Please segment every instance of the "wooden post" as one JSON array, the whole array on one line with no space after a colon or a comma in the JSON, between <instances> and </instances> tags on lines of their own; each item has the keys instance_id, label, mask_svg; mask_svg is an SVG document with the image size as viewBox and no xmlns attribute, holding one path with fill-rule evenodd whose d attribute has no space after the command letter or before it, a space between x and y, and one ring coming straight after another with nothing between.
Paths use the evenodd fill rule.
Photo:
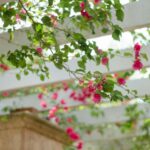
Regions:
<instances>
[{"instance_id":1,"label":"wooden post","mask_svg":"<svg viewBox=\"0 0 150 150\"><path fill-rule=\"evenodd\" d=\"M17 114L14 114L10 116L8 116L8 120L4 122L5 121L0 121L0 150L64 150L64 146L68 145L71 143L64 131L49 123L48 122L41 119L28 113L21 113Z\"/></svg>"}]
</instances>

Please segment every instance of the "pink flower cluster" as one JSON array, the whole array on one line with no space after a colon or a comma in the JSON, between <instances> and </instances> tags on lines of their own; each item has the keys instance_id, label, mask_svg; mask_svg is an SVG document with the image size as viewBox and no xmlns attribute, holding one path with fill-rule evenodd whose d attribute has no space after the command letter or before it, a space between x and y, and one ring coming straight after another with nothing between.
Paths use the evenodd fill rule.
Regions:
<instances>
[{"instance_id":1,"label":"pink flower cluster","mask_svg":"<svg viewBox=\"0 0 150 150\"><path fill-rule=\"evenodd\" d=\"M94 4L99 4L101 1L102 0L94 0Z\"/></svg>"},{"instance_id":2,"label":"pink flower cluster","mask_svg":"<svg viewBox=\"0 0 150 150\"><path fill-rule=\"evenodd\" d=\"M0 64L0 68L4 71L8 71L10 69L7 65L3 64Z\"/></svg>"},{"instance_id":3,"label":"pink flower cluster","mask_svg":"<svg viewBox=\"0 0 150 150\"><path fill-rule=\"evenodd\" d=\"M81 11L80 11L82 16L86 19L89 20L93 19L92 18L92 16L85 10L85 6L86 6L85 2L81 2L80 5Z\"/></svg>"},{"instance_id":4,"label":"pink flower cluster","mask_svg":"<svg viewBox=\"0 0 150 150\"><path fill-rule=\"evenodd\" d=\"M81 92L77 93L74 91L72 91L71 95L70 93L70 98L71 98L76 101L80 101L81 102L86 103L86 99L88 98L92 98L92 100L94 103L98 103L101 102L102 97L101 96L100 94L96 93L97 90L100 91L103 89L103 85L102 84L104 83L99 83L95 85L94 84L92 81L89 81L88 86L83 88L82 88ZM82 82L84 82L83 80Z\"/></svg>"},{"instance_id":5,"label":"pink flower cluster","mask_svg":"<svg viewBox=\"0 0 150 150\"><path fill-rule=\"evenodd\" d=\"M102 64L106 66L108 64L109 60L109 58L107 57L103 57L101 61Z\"/></svg>"},{"instance_id":6,"label":"pink flower cluster","mask_svg":"<svg viewBox=\"0 0 150 150\"><path fill-rule=\"evenodd\" d=\"M36 52L40 55L42 55L42 53L43 49L41 47L37 47L39 48L36 48Z\"/></svg>"},{"instance_id":7,"label":"pink flower cluster","mask_svg":"<svg viewBox=\"0 0 150 150\"><path fill-rule=\"evenodd\" d=\"M80 138L79 134L75 132L73 128L69 127L66 129L66 132L69 136L71 139L71 140L76 141L78 141Z\"/></svg>"},{"instance_id":8,"label":"pink flower cluster","mask_svg":"<svg viewBox=\"0 0 150 150\"><path fill-rule=\"evenodd\" d=\"M83 143L80 139L80 137L78 133L74 131L75 130L71 127L68 127L66 130L67 135L68 134L72 141L77 142L76 145L76 149L78 150L82 150L83 146Z\"/></svg>"},{"instance_id":9,"label":"pink flower cluster","mask_svg":"<svg viewBox=\"0 0 150 150\"><path fill-rule=\"evenodd\" d=\"M126 80L125 79L120 77L120 78L117 79L117 81L119 85L125 85L126 84Z\"/></svg>"},{"instance_id":10,"label":"pink flower cluster","mask_svg":"<svg viewBox=\"0 0 150 150\"><path fill-rule=\"evenodd\" d=\"M104 66L108 65L109 61L109 58L107 56L103 56L105 57L102 57L101 61L102 65L106 65ZM102 55L104 52L102 49L98 49L97 47L98 54Z\"/></svg>"},{"instance_id":11,"label":"pink flower cluster","mask_svg":"<svg viewBox=\"0 0 150 150\"><path fill-rule=\"evenodd\" d=\"M140 52L142 47L140 43L136 43L134 46L135 59L132 67L134 70L139 70L143 68L143 64L140 59Z\"/></svg>"}]
</instances>

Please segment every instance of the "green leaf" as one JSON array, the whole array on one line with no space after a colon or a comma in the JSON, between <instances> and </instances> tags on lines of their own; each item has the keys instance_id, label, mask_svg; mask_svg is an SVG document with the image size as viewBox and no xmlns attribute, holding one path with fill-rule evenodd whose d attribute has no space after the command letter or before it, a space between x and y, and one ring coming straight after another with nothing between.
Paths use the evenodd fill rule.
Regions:
<instances>
[{"instance_id":1,"label":"green leaf","mask_svg":"<svg viewBox=\"0 0 150 150\"><path fill-rule=\"evenodd\" d=\"M131 52L124 52L124 56L126 57L130 57L131 56L132 57L133 56Z\"/></svg>"},{"instance_id":2,"label":"green leaf","mask_svg":"<svg viewBox=\"0 0 150 150\"><path fill-rule=\"evenodd\" d=\"M21 78L20 74L16 74L17 81L18 80L22 79Z\"/></svg>"},{"instance_id":3,"label":"green leaf","mask_svg":"<svg viewBox=\"0 0 150 150\"><path fill-rule=\"evenodd\" d=\"M146 60L147 62L149 59L146 53L141 53L142 58Z\"/></svg>"},{"instance_id":4,"label":"green leaf","mask_svg":"<svg viewBox=\"0 0 150 150\"><path fill-rule=\"evenodd\" d=\"M118 25L114 25L113 27L113 31L112 36L115 40L120 40L120 38L122 34L122 27L121 29Z\"/></svg>"},{"instance_id":5,"label":"green leaf","mask_svg":"<svg viewBox=\"0 0 150 150\"><path fill-rule=\"evenodd\" d=\"M124 17L124 13L122 9L117 9L116 12L116 16L119 21L123 21Z\"/></svg>"},{"instance_id":6,"label":"green leaf","mask_svg":"<svg viewBox=\"0 0 150 150\"><path fill-rule=\"evenodd\" d=\"M48 2L49 6L53 5L53 1L55 0L48 0Z\"/></svg>"},{"instance_id":7,"label":"green leaf","mask_svg":"<svg viewBox=\"0 0 150 150\"><path fill-rule=\"evenodd\" d=\"M43 81L45 80L45 77L42 73L40 76L40 80Z\"/></svg>"},{"instance_id":8,"label":"green leaf","mask_svg":"<svg viewBox=\"0 0 150 150\"><path fill-rule=\"evenodd\" d=\"M45 17L41 17L43 18L41 19L44 25L49 26L53 25L52 24L49 16L43 16Z\"/></svg>"},{"instance_id":9,"label":"green leaf","mask_svg":"<svg viewBox=\"0 0 150 150\"><path fill-rule=\"evenodd\" d=\"M110 29L104 27L104 29L103 27L101 31L104 33L107 33L109 30Z\"/></svg>"},{"instance_id":10,"label":"green leaf","mask_svg":"<svg viewBox=\"0 0 150 150\"><path fill-rule=\"evenodd\" d=\"M112 92L114 88L114 82L111 80L107 80L107 81L103 86L103 90L106 92Z\"/></svg>"}]
</instances>

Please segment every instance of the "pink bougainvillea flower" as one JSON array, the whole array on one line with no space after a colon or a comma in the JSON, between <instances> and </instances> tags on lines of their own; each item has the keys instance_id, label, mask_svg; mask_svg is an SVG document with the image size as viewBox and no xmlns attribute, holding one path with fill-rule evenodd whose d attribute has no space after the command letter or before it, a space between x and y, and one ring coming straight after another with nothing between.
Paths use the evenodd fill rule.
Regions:
<instances>
[{"instance_id":1,"label":"pink bougainvillea flower","mask_svg":"<svg viewBox=\"0 0 150 150\"><path fill-rule=\"evenodd\" d=\"M6 64L3 68L4 71L8 71L10 69Z\"/></svg>"},{"instance_id":2,"label":"pink bougainvillea flower","mask_svg":"<svg viewBox=\"0 0 150 150\"><path fill-rule=\"evenodd\" d=\"M47 103L43 100L42 101L41 99L40 104L42 108L47 108Z\"/></svg>"},{"instance_id":3,"label":"pink bougainvillea flower","mask_svg":"<svg viewBox=\"0 0 150 150\"><path fill-rule=\"evenodd\" d=\"M63 99L59 102L63 105L67 104L65 103L67 102Z\"/></svg>"},{"instance_id":4,"label":"pink bougainvillea flower","mask_svg":"<svg viewBox=\"0 0 150 150\"><path fill-rule=\"evenodd\" d=\"M66 133L69 134L73 132L74 131L72 127L68 127L66 130Z\"/></svg>"},{"instance_id":5,"label":"pink bougainvillea flower","mask_svg":"<svg viewBox=\"0 0 150 150\"><path fill-rule=\"evenodd\" d=\"M58 125L60 122L60 118L56 116L55 119L55 121Z\"/></svg>"},{"instance_id":6,"label":"pink bougainvillea flower","mask_svg":"<svg viewBox=\"0 0 150 150\"><path fill-rule=\"evenodd\" d=\"M118 73L114 73L114 77L117 78L118 78L119 74Z\"/></svg>"},{"instance_id":7,"label":"pink bougainvillea flower","mask_svg":"<svg viewBox=\"0 0 150 150\"><path fill-rule=\"evenodd\" d=\"M84 10L81 10L81 15L88 20L91 20L92 19L92 15L91 17L88 12Z\"/></svg>"},{"instance_id":8,"label":"pink bougainvillea flower","mask_svg":"<svg viewBox=\"0 0 150 150\"><path fill-rule=\"evenodd\" d=\"M55 112L52 110L50 110L48 116L49 120L50 119L55 117Z\"/></svg>"},{"instance_id":9,"label":"pink bougainvillea flower","mask_svg":"<svg viewBox=\"0 0 150 150\"><path fill-rule=\"evenodd\" d=\"M139 70L143 68L143 63L139 60L141 59L138 59L134 61L132 68L135 70Z\"/></svg>"},{"instance_id":10,"label":"pink bougainvillea flower","mask_svg":"<svg viewBox=\"0 0 150 150\"><path fill-rule=\"evenodd\" d=\"M101 54L103 53L103 50L102 49L98 49L98 53Z\"/></svg>"},{"instance_id":11,"label":"pink bougainvillea flower","mask_svg":"<svg viewBox=\"0 0 150 150\"><path fill-rule=\"evenodd\" d=\"M77 133L73 131L74 132L69 133L70 138L74 141L76 141L80 139L80 137Z\"/></svg>"},{"instance_id":12,"label":"pink bougainvillea flower","mask_svg":"<svg viewBox=\"0 0 150 150\"><path fill-rule=\"evenodd\" d=\"M92 93L96 90L94 86L92 85L90 86L88 86L88 90L91 94Z\"/></svg>"},{"instance_id":13,"label":"pink bougainvillea flower","mask_svg":"<svg viewBox=\"0 0 150 150\"><path fill-rule=\"evenodd\" d=\"M21 18L20 18L19 14L16 14L16 22L20 22Z\"/></svg>"},{"instance_id":14,"label":"pink bougainvillea flower","mask_svg":"<svg viewBox=\"0 0 150 150\"><path fill-rule=\"evenodd\" d=\"M55 113L57 112L58 108L58 106L54 106L54 108L53 106L51 110Z\"/></svg>"},{"instance_id":15,"label":"pink bougainvillea flower","mask_svg":"<svg viewBox=\"0 0 150 150\"><path fill-rule=\"evenodd\" d=\"M68 112L69 108L68 106L65 106L64 109L65 112Z\"/></svg>"},{"instance_id":16,"label":"pink bougainvillea flower","mask_svg":"<svg viewBox=\"0 0 150 150\"><path fill-rule=\"evenodd\" d=\"M67 91L69 88L68 84L65 82L64 81L63 86L64 91Z\"/></svg>"},{"instance_id":17,"label":"pink bougainvillea flower","mask_svg":"<svg viewBox=\"0 0 150 150\"><path fill-rule=\"evenodd\" d=\"M76 94L76 92L74 91L72 91L69 97L72 98L74 98Z\"/></svg>"},{"instance_id":18,"label":"pink bougainvillea flower","mask_svg":"<svg viewBox=\"0 0 150 150\"><path fill-rule=\"evenodd\" d=\"M81 2L80 5L81 10L84 10L85 8L85 2Z\"/></svg>"},{"instance_id":19,"label":"pink bougainvillea flower","mask_svg":"<svg viewBox=\"0 0 150 150\"><path fill-rule=\"evenodd\" d=\"M83 142L81 141L80 140L77 144L76 148L78 149L76 150L82 150L83 146Z\"/></svg>"},{"instance_id":20,"label":"pink bougainvillea flower","mask_svg":"<svg viewBox=\"0 0 150 150\"><path fill-rule=\"evenodd\" d=\"M82 85L84 84L84 80L79 80L79 85L83 86Z\"/></svg>"},{"instance_id":21,"label":"pink bougainvillea flower","mask_svg":"<svg viewBox=\"0 0 150 150\"><path fill-rule=\"evenodd\" d=\"M57 100L58 96L58 93L56 92L52 94L51 99L53 100Z\"/></svg>"},{"instance_id":22,"label":"pink bougainvillea flower","mask_svg":"<svg viewBox=\"0 0 150 150\"><path fill-rule=\"evenodd\" d=\"M135 51L135 59L138 59L140 56L140 51Z\"/></svg>"},{"instance_id":23,"label":"pink bougainvillea flower","mask_svg":"<svg viewBox=\"0 0 150 150\"><path fill-rule=\"evenodd\" d=\"M72 118L68 118L65 120L69 123L72 123L73 121L73 119Z\"/></svg>"},{"instance_id":24,"label":"pink bougainvillea flower","mask_svg":"<svg viewBox=\"0 0 150 150\"><path fill-rule=\"evenodd\" d=\"M103 87L102 84L98 84L97 87L97 89L101 91L102 89L103 91Z\"/></svg>"},{"instance_id":25,"label":"pink bougainvillea flower","mask_svg":"<svg viewBox=\"0 0 150 150\"><path fill-rule=\"evenodd\" d=\"M134 51L139 52L141 50L142 46L140 43L136 43L134 46Z\"/></svg>"},{"instance_id":26,"label":"pink bougainvillea flower","mask_svg":"<svg viewBox=\"0 0 150 150\"><path fill-rule=\"evenodd\" d=\"M79 94L78 97L78 101L83 102L85 101L85 96L81 94Z\"/></svg>"},{"instance_id":27,"label":"pink bougainvillea flower","mask_svg":"<svg viewBox=\"0 0 150 150\"><path fill-rule=\"evenodd\" d=\"M20 13L25 14L26 14L26 10L22 8L20 11Z\"/></svg>"},{"instance_id":28,"label":"pink bougainvillea flower","mask_svg":"<svg viewBox=\"0 0 150 150\"><path fill-rule=\"evenodd\" d=\"M94 93L93 98L94 99L92 99L94 103L98 103L101 102L101 98L102 98L100 94Z\"/></svg>"},{"instance_id":29,"label":"pink bougainvillea flower","mask_svg":"<svg viewBox=\"0 0 150 150\"><path fill-rule=\"evenodd\" d=\"M66 130L66 132L73 141L76 141L80 139L80 137L78 133L76 133L72 127L68 127Z\"/></svg>"},{"instance_id":30,"label":"pink bougainvillea flower","mask_svg":"<svg viewBox=\"0 0 150 150\"><path fill-rule=\"evenodd\" d=\"M94 0L94 4L99 4L101 1L102 0Z\"/></svg>"},{"instance_id":31,"label":"pink bougainvillea flower","mask_svg":"<svg viewBox=\"0 0 150 150\"><path fill-rule=\"evenodd\" d=\"M59 107L55 106L49 111L48 118L50 119L55 117L55 113L57 112L58 108Z\"/></svg>"},{"instance_id":32,"label":"pink bougainvillea flower","mask_svg":"<svg viewBox=\"0 0 150 150\"><path fill-rule=\"evenodd\" d=\"M6 92L2 92L2 96L4 97L8 97L9 96L9 92L5 91Z\"/></svg>"},{"instance_id":33,"label":"pink bougainvillea flower","mask_svg":"<svg viewBox=\"0 0 150 150\"><path fill-rule=\"evenodd\" d=\"M0 68L4 71L8 71L10 69L7 65L3 64L0 64Z\"/></svg>"},{"instance_id":34,"label":"pink bougainvillea flower","mask_svg":"<svg viewBox=\"0 0 150 150\"><path fill-rule=\"evenodd\" d=\"M101 62L103 65L107 65L109 61L109 58L107 57L103 57L101 61Z\"/></svg>"},{"instance_id":35,"label":"pink bougainvillea flower","mask_svg":"<svg viewBox=\"0 0 150 150\"><path fill-rule=\"evenodd\" d=\"M36 50L38 54L42 54L43 49L41 47L37 47L39 48L36 48Z\"/></svg>"},{"instance_id":36,"label":"pink bougainvillea flower","mask_svg":"<svg viewBox=\"0 0 150 150\"><path fill-rule=\"evenodd\" d=\"M126 84L126 80L123 78L118 78L117 81L119 85L125 85Z\"/></svg>"},{"instance_id":37,"label":"pink bougainvillea flower","mask_svg":"<svg viewBox=\"0 0 150 150\"><path fill-rule=\"evenodd\" d=\"M43 99L43 94L41 93L38 94L38 99Z\"/></svg>"}]
</instances>

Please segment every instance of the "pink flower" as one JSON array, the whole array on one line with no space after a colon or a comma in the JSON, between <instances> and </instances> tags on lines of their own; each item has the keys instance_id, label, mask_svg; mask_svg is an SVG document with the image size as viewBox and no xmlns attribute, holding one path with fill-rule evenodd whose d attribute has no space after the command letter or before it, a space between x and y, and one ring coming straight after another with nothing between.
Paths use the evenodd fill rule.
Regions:
<instances>
[{"instance_id":1,"label":"pink flower","mask_svg":"<svg viewBox=\"0 0 150 150\"><path fill-rule=\"evenodd\" d=\"M65 91L67 91L69 87L68 88L68 84L64 82L63 85L64 92Z\"/></svg>"},{"instance_id":2,"label":"pink flower","mask_svg":"<svg viewBox=\"0 0 150 150\"><path fill-rule=\"evenodd\" d=\"M26 14L26 10L22 8L20 11L20 13L25 14Z\"/></svg>"},{"instance_id":3,"label":"pink flower","mask_svg":"<svg viewBox=\"0 0 150 150\"><path fill-rule=\"evenodd\" d=\"M55 106L49 111L48 118L50 119L55 117L55 113L57 112L58 108L59 107Z\"/></svg>"},{"instance_id":4,"label":"pink flower","mask_svg":"<svg viewBox=\"0 0 150 150\"><path fill-rule=\"evenodd\" d=\"M80 137L76 132L73 132L69 133L70 138L74 141L76 141L80 139Z\"/></svg>"},{"instance_id":5,"label":"pink flower","mask_svg":"<svg viewBox=\"0 0 150 150\"><path fill-rule=\"evenodd\" d=\"M134 50L135 52L139 52L140 51L142 47L140 43L136 43L134 46Z\"/></svg>"},{"instance_id":6,"label":"pink flower","mask_svg":"<svg viewBox=\"0 0 150 150\"><path fill-rule=\"evenodd\" d=\"M81 2L80 5L81 10L83 10L85 7L85 2Z\"/></svg>"},{"instance_id":7,"label":"pink flower","mask_svg":"<svg viewBox=\"0 0 150 150\"><path fill-rule=\"evenodd\" d=\"M0 64L0 68L4 70L2 71L8 71L10 69L7 65L3 64Z\"/></svg>"},{"instance_id":8,"label":"pink flower","mask_svg":"<svg viewBox=\"0 0 150 150\"><path fill-rule=\"evenodd\" d=\"M9 92L6 91L2 93L2 96L5 97L9 96Z\"/></svg>"},{"instance_id":9,"label":"pink flower","mask_svg":"<svg viewBox=\"0 0 150 150\"><path fill-rule=\"evenodd\" d=\"M81 140L78 144L77 142L77 147L76 145L77 150L82 150L83 146L83 142Z\"/></svg>"},{"instance_id":10,"label":"pink flower","mask_svg":"<svg viewBox=\"0 0 150 150\"><path fill-rule=\"evenodd\" d=\"M41 99L40 104L42 108L47 108L47 103L43 100L42 101Z\"/></svg>"},{"instance_id":11,"label":"pink flower","mask_svg":"<svg viewBox=\"0 0 150 150\"><path fill-rule=\"evenodd\" d=\"M50 110L48 116L49 120L50 119L55 117L55 112L52 110Z\"/></svg>"},{"instance_id":12,"label":"pink flower","mask_svg":"<svg viewBox=\"0 0 150 150\"><path fill-rule=\"evenodd\" d=\"M69 109L69 108L70 107L66 106L63 108L66 113Z\"/></svg>"},{"instance_id":13,"label":"pink flower","mask_svg":"<svg viewBox=\"0 0 150 150\"><path fill-rule=\"evenodd\" d=\"M80 136L76 133L72 127L68 127L66 130L66 132L73 141L76 141L80 139Z\"/></svg>"},{"instance_id":14,"label":"pink flower","mask_svg":"<svg viewBox=\"0 0 150 150\"><path fill-rule=\"evenodd\" d=\"M19 15L20 14L16 14L16 22L19 22L21 19Z\"/></svg>"},{"instance_id":15,"label":"pink flower","mask_svg":"<svg viewBox=\"0 0 150 150\"><path fill-rule=\"evenodd\" d=\"M93 96L93 102L95 103L99 103L100 102L102 97L101 96L100 94L95 93Z\"/></svg>"},{"instance_id":16,"label":"pink flower","mask_svg":"<svg viewBox=\"0 0 150 150\"><path fill-rule=\"evenodd\" d=\"M109 58L107 57L103 57L101 61L103 65L107 65L109 61Z\"/></svg>"},{"instance_id":17,"label":"pink flower","mask_svg":"<svg viewBox=\"0 0 150 150\"><path fill-rule=\"evenodd\" d=\"M56 92L52 94L51 98L52 100L56 100L58 97L58 93Z\"/></svg>"},{"instance_id":18,"label":"pink flower","mask_svg":"<svg viewBox=\"0 0 150 150\"><path fill-rule=\"evenodd\" d=\"M101 54L103 53L103 50L102 49L98 49L98 53Z\"/></svg>"},{"instance_id":19,"label":"pink flower","mask_svg":"<svg viewBox=\"0 0 150 150\"><path fill-rule=\"evenodd\" d=\"M94 0L94 4L99 4L101 1L102 0Z\"/></svg>"},{"instance_id":20,"label":"pink flower","mask_svg":"<svg viewBox=\"0 0 150 150\"><path fill-rule=\"evenodd\" d=\"M143 68L143 63L139 60L141 59L136 59L134 62L133 66L131 67L135 70L139 70Z\"/></svg>"},{"instance_id":21,"label":"pink flower","mask_svg":"<svg viewBox=\"0 0 150 150\"><path fill-rule=\"evenodd\" d=\"M38 94L38 99L43 99L43 94L41 93Z\"/></svg>"},{"instance_id":22,"label":"pink flower","mask_svg":"<svg viewBox=\"0 0 150 150\"><path fill-rule=\"evenodd\" d=\"M89 92L92 93L96 90L94 86L89 86L88 89Z\"/></svg>"},{"instance_id":23,"label":"pink flower","mask_svg":"<svg viewBox=\"0 0 150 150\"><path fill-rule=\"evenodd\" d=\"M97 89L101 91L102 89L103 91L103 86L100 84L98 84L97 87Z\"/></svg>"},{"instance_id":24,"label":"pink flower","mask_svg":"<svg viewBox=\"0 0 150 150\"><path fill-rule=\"evenodd\" d=\"M65 103L67 102L63 99L59 102L63 105L67 104Z\"/></svg>"},{"instance_id":25,"label":"pink flower","mask_svg":"<svg viewBox=\"0 0 150 150\"><path fill-rule=\"evenodd\" d=\"M66 119L68 123L72 123L73 121L73 119L72 118L68 118Z\"/></svg>"},{"instance_id":26,"label":"pink flower","mask_svg":"<svg viewBox=\"0 0 150 150\"><path fill-rule=\"evenodd\" d=\"M92 19L92 18L87 11L83 10L81 10L81 15L88 20Z\"/></svg>"},{"instance_id":27,"label":"pink flower","mask_svg":"<svg viewBox=\"0 0 150 150\"><path fill-rule=\"evenodd\" d=\"M72 91L69 97L72 98L74 98L76 94L76 92L74 91Z\"/></svg>"},{"instance_id":28,"label":"pink flower","mask_svg":"<svg viewBox=\"0 0 150 150\"><path fill-rule=\"evenodd\" d=\"M140 52L139 51L135 51L135 59L138 59L140 55Z\"/></svg>"},{"instance_id":29,"label":"pink flower","mask_svg":"<svg viewBox=\"0 0 150 150\"><path fill-rule=\"evenodd\" d=\"M79 85L83 85L84 84L84 80L79 80Z\"/></svg>"},{"instance_id":30,"label":"pink flower","mask_svg":"<svg viewBox=\"0 0 150 150\"><path fill-rule=\"evenodd\" d=\"M60 121L60 120L61 119L56 116L55 119L55 121L58 125Z\"/></svg>"},{"instance_id":31,"label":"pink flower","mask_svg":"<svg viewBox=\"0 0 150 150\"><path fill-rule=\"evenodd\" d=\"M119 85L125 85L126 84L126 80L123 78L118 78L117 81Z\"/></svg>"},{"instance_id":32,"label":"pink flower","mask_svg":"<svg viewBox=\"0 0 150 150\"><path fill-rule=\"evenodd\" d=\"M69 134L73 132L74 131L73 128L69 127L66 129L66 133Z\"/></svg>"},{"instance_id":33,"label":"pink flower","mask_svg":"<svg viewBox=\"0 0 150 150\"><path fill-rule=\"evenodd\" d=\"M39 48L36 48L36 50L38 54L42 54L43 49L41 47L37 47Z\"/></svg>"}]
</instances>

